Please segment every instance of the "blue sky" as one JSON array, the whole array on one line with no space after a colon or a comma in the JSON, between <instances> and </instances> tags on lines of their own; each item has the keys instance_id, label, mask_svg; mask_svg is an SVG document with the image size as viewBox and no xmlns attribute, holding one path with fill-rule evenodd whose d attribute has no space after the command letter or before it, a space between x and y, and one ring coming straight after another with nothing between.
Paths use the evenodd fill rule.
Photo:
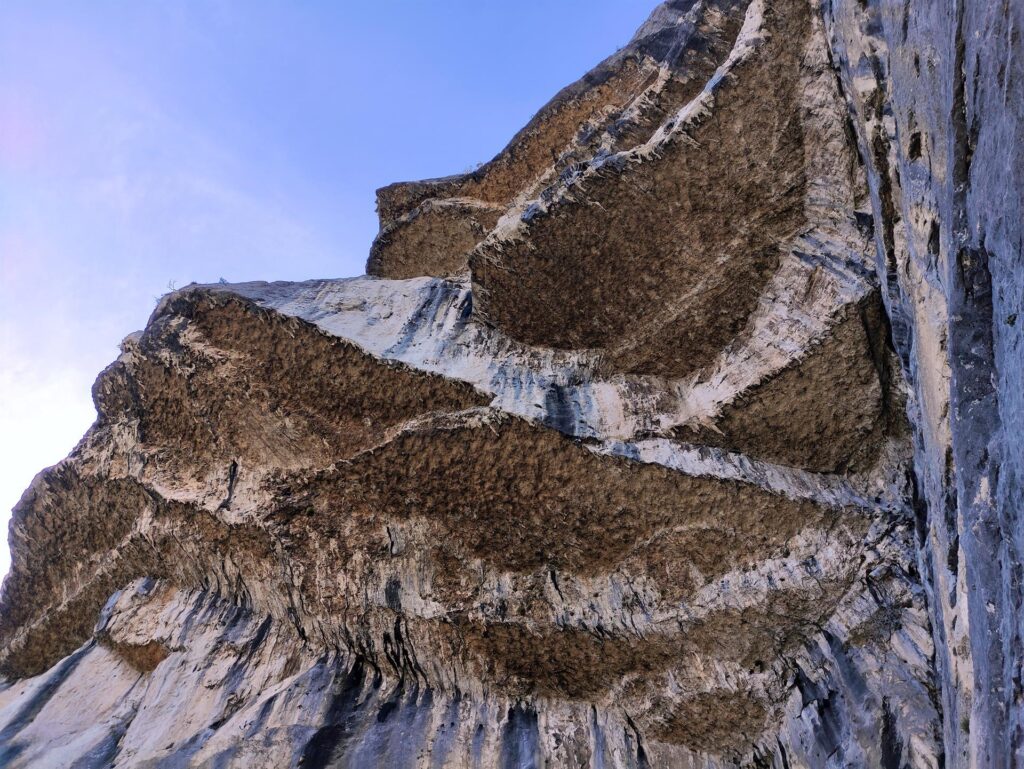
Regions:
<instances>
[{"instance_id":1,"label":"blue sky","mask_svg":"<svg viewBox=\"0 0 1024 769\"><path fill-rule=\"evenodd\" d=\"M460 172L492 157L549 97L627 41L655 4L654 0L446 0L442 3L409 0L317 1L227 0L144 2L5 0L0 5L0 513L5 531L8 512L37 471L65 456L95 417L88 391L97 373L115 357L121 337L143 326L159 295L191 281L336 277L360 274L376 227L373 191L386 183ZM0 574L9 568L5 535L0 550Z\"/></svg>"}]
</instances>

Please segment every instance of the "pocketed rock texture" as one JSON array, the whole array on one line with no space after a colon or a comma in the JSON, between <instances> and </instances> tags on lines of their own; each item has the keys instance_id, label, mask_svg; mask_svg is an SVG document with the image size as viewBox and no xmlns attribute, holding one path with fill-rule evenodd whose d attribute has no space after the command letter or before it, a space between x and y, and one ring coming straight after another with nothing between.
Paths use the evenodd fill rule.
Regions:
<instances>
[{"instance_id":1,"label":"pocketed rock texture","mask_svg":"<svg viewBox=\"0 0 1024 769\"><path fill-rule=\"evenodd\" d=\"M1021 429L1019 156L1016 152L1021 11L1006 5L876 3L872 0L673 0L658 7L629 44L553 99L494 160L466 176L394 185L377 193L381 225L364 278L186 287L162 299L144 331L130 336L93 388L99 418L68 459L38 475L15 509L10 534L14 562L0 596L0 765L15 767L339 767L875 768L1006 767L1021 764L1020 503Z\"/></svg>"}]
</instances>

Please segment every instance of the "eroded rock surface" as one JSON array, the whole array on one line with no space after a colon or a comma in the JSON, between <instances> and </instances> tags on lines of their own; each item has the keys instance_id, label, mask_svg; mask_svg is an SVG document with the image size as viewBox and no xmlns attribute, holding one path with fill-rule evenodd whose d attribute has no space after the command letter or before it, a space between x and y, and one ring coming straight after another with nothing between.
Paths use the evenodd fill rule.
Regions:
<instances>
[{"instance_id":1,"label":"eroded rock surface","mask_svg":"<svg viewBox=\"0 0 1024 769\"><path fill-rule=\"evenodd\" d=\"M996 748L1013 735L1013 707L965 740L951 714L996 707L995 660L1011 671L1015 636L1000 635L1003 656L978 663L978 649L994 649L993 621L969 611L1013 557L981 567L973 589L964 574L981 552L949 517L963 486L976 506L1014 498L1004 479L973 474L995 461L966 436L986 401L984 325L948 336L979 311L974 256L959 259L966 294L913 278L919 255L894 233L916 203L900 196L892 156L901 100L886 15L869 3L747 0L673 0L660 6L628 45L554 98L494 161L467 176L390 186L377 194L382 226L364 278L188 287L167 296L94 386L99 419L68 459L40 474L19 503L10 529L14 563L0 597L0 764L18 767L833 767L995 766ZM920 111L907 149L914 161L956 139ZM937 208L938 254L962 221ZM986 432L1002 458L1016 445ZM958 560L937 547L961 535ZM939 189L922 177L914 195Z\"/></svg>"}]
</instances>

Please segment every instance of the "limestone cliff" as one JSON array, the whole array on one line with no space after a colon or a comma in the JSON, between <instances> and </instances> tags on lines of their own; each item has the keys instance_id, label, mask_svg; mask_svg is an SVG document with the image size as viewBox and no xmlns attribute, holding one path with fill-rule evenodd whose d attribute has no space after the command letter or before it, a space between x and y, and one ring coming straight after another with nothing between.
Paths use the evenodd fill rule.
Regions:
<instances>
[{"instance_id":1,"label":"limestone cliff","mask_svg":"<svg viewBox=\"0 0 1024 769\"><path fill-rule=\"evenodd\" d=\"M143 332L131 335L93 388L99 418L69 458L38 475L15 510L10 533L14 565L0 596L0 765L16 767L851 767L1008 767L1024 760L1021 677L1021 375L1020 95L1022 9L1008 4L790 0L672 0L658 7L629 44L551 100L494 160L468 175L393 185L377 192L381 225L364 278L188 287L163 298Z\"/></svg>"}]
</instances>

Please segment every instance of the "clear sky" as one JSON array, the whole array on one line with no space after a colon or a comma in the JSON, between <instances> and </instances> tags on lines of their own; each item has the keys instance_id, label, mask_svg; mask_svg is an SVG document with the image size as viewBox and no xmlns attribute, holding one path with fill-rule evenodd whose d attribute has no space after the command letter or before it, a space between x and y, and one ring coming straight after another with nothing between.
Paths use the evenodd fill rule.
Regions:
<instances>
[{"instance_id":1,"label":"clear sky","mask_svg":"<svg viewBox=\"0 0 1024 769\"><path fill-rule=\"evenodd\" d=\"M181 0L149 1L3 0L0 4L0 515L5 533L10 510L37 471L64 458L95 418L89 388L99 371L116 357L120 338L143 326L159 295L191 281L296 279L360 275L376 226L373 191L386 183L462 172L493 156L549 97L627 41L655 4L655 0L331 0ZM0 549L0 575L9 568L5 534Z\"/></svg>"}]
</instances>

